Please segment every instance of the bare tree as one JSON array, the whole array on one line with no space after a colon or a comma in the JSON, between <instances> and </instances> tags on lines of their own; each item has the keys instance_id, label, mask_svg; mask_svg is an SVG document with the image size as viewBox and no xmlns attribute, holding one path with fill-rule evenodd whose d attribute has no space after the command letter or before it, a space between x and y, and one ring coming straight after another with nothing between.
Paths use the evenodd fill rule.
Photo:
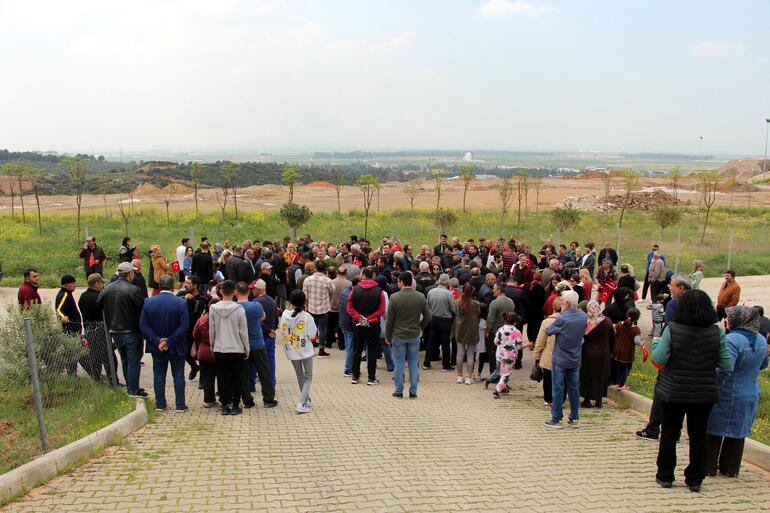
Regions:
<instances>
[{"instance_id":1,"label":"bare tree","mask_svg":"<svg viewBox=\"0 0 770 513\"><path fill-rule=\"evenodd\" d=\"M472 164L469 164L460 166L460 174L463 181L463 185L464 189L463 194L463 200L462 213L465 214L466 212L466 199L467 193L472 183L474 176L475 166Z\"/></svg>"},{"instance_id":2,"label":"bare tree","mask_svg":"<svg viewBox=\"0 0 770 513\"><path fill-rule=\"evenodd\" d=\"M196 162L193 162L190 167L191 183L192 181L194 196L196 216L199 214L198 195L198 190L200 174L200 163Z\"/></svg>"},{"instance_id":3,"label":"bare tree","mask_svg":"<svg viewBox=\"0 0 770 513\"><path fill-rule=\"evenodd\" d=\"M341 214L341 201L340 197L342 188L344 184L344 176L342 172L339 168L334 168L332 174L334 181L338 207L338 214Z\"/></svg>"},{"instance_id":4,"label":"bare tree","mask_svg":"<svg viewBox=\"0 0 770 513\"><path fill-rule=\"evenodd\" d=\"M674 198L674 208L678 207L678 194L680 182L682 175L679 165L673 167L669 175L669 180L670 186L672 190L672 194Z\"/></svg>"},{"instance_id":5,"label":"bare tree","mask_svg":"<svg viewBox=\"0 0 770 513\"><path fill-rule=\"evenodd\" d=\"M703 195L702 200L706 211L703 229L700 243L703 245L710 216L710 211L716 200L716 195L720 179L718 172L703 172L701 175Z\"/></svg>"},{"instance_id":6,"label":"bare tree","mask_svg":"<svg viewBox=\"0 0 770 513\"><path fill-rule=\"evenodd\" d=\"M223 216L226 214L226 209L228 198L229 192L229 188L224 188L223 186L222 190L222 194L216 193L215 197Z\"/></svg>"},{"instance_id":7,"label":"bare tree","mask_svg":"<svg viewBox=\"0 0 770 513\"><path fill-rule=\"evenodd\" d=\"M102 174L97 177L96 181L98 188L103 200L104 215L105 219L108 218L107 197L108 191L109 181L106 175Z\"/></svg>"},{"instance_id":8,"label":"bare tree","mask_svg":"<svg viewBox=\"0 0 770 513\"><path fill-rule=\"evenodd\" d=\"M132 199L128 199L128 207L126 204L126 200L120 200L116 202L118 208L124 223L124 236L127 237L129 236L129 232L128 228L129 224L129 220L131 215L131 206Z\"/></svg>"},{"instance_id":9,"label":"bare tree","mask_svg":"<svg viewBox=\"0 0 770 513\"><path fill-rule=\"evenodd\" d=\"M625 193L618 224L618 230L622 229L622 224L625 212L627 208L632 193L636 188L639 182L639 174L632 170L627 170L623 172L622 179Z\"/></svg>"},{"instance_id":10,"label":"bare tree","mask_svg":"<svg viewBox=\"0 0 770 513\"><path fill-rule=\"evenodd\" d=\"M734 174L729 176L725 182L725 187L729 192L730 196L729 197L729 208L732 213L733 209L733 202L735 190L738 188L738 180Z\"/></svg>"},{"instance_id":11,"label":"bare tree","mask_svg":"<svg viewBox=\"0 0 770 513\"><path fill-rule=\"evenodd\" d=\"M518 198L517 199L518 204L517 221L517 237L521 238L521 223L522 205L522 201L525 197L525 192L528 188L528 175L524 170L515 176L515 186Z\"/></svg>"},{"instance_id":12,"label":"bare tree","mask_svg":"<svg viewBox=\"0 0 770 513\"><path fill-rule=\"evenodd\" d=\"M162 189L162 198L164 202L166 211L167 221L167 226L170 226L170 217L169 208L175 194L175 190L174 183L170 183Z\"/></svg>"},{"instance_id":13,"label":"bare tree","mask_svg":"<svg viewBox=\"0 0 770 513\"><path fill-rule=\"evenodd\" d=\"M74 156L63 159L61 162L66 168L69 175L75 186L75 195L77 207L77 231L76 240L80 240L81 215L81 211L83 188L88 170L88 158L81 156Z\"/></svg>"},{"instance_id":14,"label":"bare tree","mask_svg":"<svg viewBox=\"0 0 770 513\"><path fill-rule=\"evenodd\" d=\"M412 212L414 209L414 204L417 197L420 193L422 189L422 178L418 177L414 177L406 181L402 186L402 191L406 196L410 203L411 208Z\"/></svg>"},{"instance_id":15,"label":"bare tree","mask_svg":"<svg viewBox=\"0 0 770 513\"><path fill-rule=\"evenodd\" d=\"M233 195L233 200L235 212L235 219L238 220L239 216L237 201L237 172L239 167L238 164L231 162L227 162L220 167L220 172L222 179L222 188L231 188ZM293 198L293 191L292 196Z\"/></svg>"},{"instance_id":16,"label":"bare tree","mask_svg":"<svg viewBox=\"0 0 770 513\"><path fill-rule=\"evenodd\" d=\"M46 175L46 173L43 169L35 167L30 167L28 171L28 175L32 183L33 187L33 191L35 198L36 203L39 232L42 236L42 225L41 212L38 187L39 183Z\"/></svg>"},{"instance_id":17,"label":"bare tree","mask_svg":"<svg viewBox=\"0 0 770 513\"><path fill-rule=\"evenodd\" d=\"M499 232L501 236L503 232L502 230L504 217L511 205L513 198L514 187L510 178L503 178L498 186L499 206L500 210L499 223Z\"/></svg>"},{"instance_id":18,"label":"bare tree","mask_svg":"<svg viewBox=\"0 0 770 513\"><path fill-rule=\"evenodd\" d=\"M16 173L16 168L20 161L12 161L7 163L2 166L2 171L8 181L9 189L11 200L11 211L12 217L15 217L15 195L16 181L15 177Z\"/></svg>"},{"instance_id":19,"label":"bare tree","mask_svg":"<svg viewBox=\"0 0 770 513\"><path fill-rule=\"evenodd\" d=\"M535 173L533 177L531 178L533 186L535 190L536 196L536 218L539 222L539 208L540 200L539 202L540 190L542 185L543 179L543 173L542 169L538 169Z\"/></svg>"},{"instance_id":20,"label":"bare tree","mask_svg":"<svg viewBox=\"0 0 770 513\"><path fill-rule=\"evenodd\" d=\"M22 163L17 169L16 178L17 176L18 184L19 197L22 215L22 220L23 224L26 224L26 218L24 200L23 182L25 178L27 178L30 165L26 163Z\"/></svg>"},{"instance_id":21,"label":"bare tree","mask_svg":"<svg viewBox=\"0 0 770 513\"><path fill-rule=\"evenodd\" d=\"M609 209L609 203L613 182L613 177L609 170L601 177L604 195L604 199L605 209Z\"/></svg>"},{"instance_id":22,"label":"bare tree","mask_svg":"<svg viewBox=\"0 0 770 513\"><path fill-rule=\"evenodd\" d=\"M443 178L445 174L445 170L439 167L435 167L431 169L431 174L435 182L436 204L436 210L440 209L440 204L441 194L443 182Z\"/></svg>"},{"instance_id":23,"label":"bare tree","mask_svg":"<svg viewBox=\"0 0 770 513\"><path fill-rule=\"evenodd\" d=\"M364 238L367 238L368 230L368 219L372 201L375 193L378 188L379 183L373 175L369 174L365 174L360 176L356 181L363 194L363 202L365 217L365 223Z\"/></svg>"}]
</instances>

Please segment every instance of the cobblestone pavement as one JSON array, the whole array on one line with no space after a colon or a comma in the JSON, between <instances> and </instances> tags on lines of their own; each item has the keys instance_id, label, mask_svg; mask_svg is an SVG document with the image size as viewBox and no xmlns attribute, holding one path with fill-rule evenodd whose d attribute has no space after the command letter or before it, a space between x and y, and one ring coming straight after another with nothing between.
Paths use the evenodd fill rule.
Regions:
<instances>
[{"instance_id":1,"label":"cobblestone pavement","mask_svg":"<svg viewBox=\"0 0 770 513\"><path fill-rule=\"evenodd\" d=\"M663 490L654 483L656 444L638 439L632 433L644 424L641 416L611 406L583 411L580 429L551 430L542 426L548 415L540 395L540 385L529 381L527 370L516 371L509 396L496 401L481 385L456 385L454 374L422 370L418 399L393 399L390 374L380 367L381 386L352 385L342 375L342 354L335 349L331 359L316 360L313 413L298 416L293 410L299 394L293 372L282 353L278 352L278 408L245 410L244 415L221 417L218 410L202 408L202 394L193 383L186 392L191 409L188 413L163 412L155 422L128 438L127 443L33 491L26 497L4 508L3 512L300 512L449 512L468 511L499 512L625 512L768 511L770 507L770 481L767 474L745 464L739 479L708 478L700 495L685 488L680 464L674 489ZM143 379L149 386L150 365L143 368ZM686 457L687 444L680 445L680 461Z\"/></svg>"}]
</instances>

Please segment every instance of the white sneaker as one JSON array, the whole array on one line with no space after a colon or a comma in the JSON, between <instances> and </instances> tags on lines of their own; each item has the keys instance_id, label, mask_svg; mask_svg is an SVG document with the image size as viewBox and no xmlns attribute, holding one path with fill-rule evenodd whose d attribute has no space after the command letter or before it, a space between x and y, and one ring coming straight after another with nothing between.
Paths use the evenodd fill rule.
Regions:
<instances>
[{"instance_id":1,"label":"white sneaker","mask_svg":"<svg viewBox=\"0 0 770 513\"><path fill-rule=\"evenodd\" d=\"M464 382L464 378L462 376L458 376L456 382L460 384L462 384Z\"/></svg>"},{"instance_id":2,"label":"white sneaker","mask_svg":"<svg viewBox=\"0 0 770 513\"><path fill-rule=\"evenodd\" d=\"M469 377L467 378L465 378L465 384L467 385L471 385L473 382L473 380Z\"/></svg>"},{"instance_id":3,"label":"white sneaker","mask_svg":"<svg viewBox=\"0 0 770 513\"><path fill-rule=\"evenodd\" d=\"M296 408L296 411L298 414L302 414L310 412L310 407L300 404L298 404Z\"/></svg>"}]
</instances>

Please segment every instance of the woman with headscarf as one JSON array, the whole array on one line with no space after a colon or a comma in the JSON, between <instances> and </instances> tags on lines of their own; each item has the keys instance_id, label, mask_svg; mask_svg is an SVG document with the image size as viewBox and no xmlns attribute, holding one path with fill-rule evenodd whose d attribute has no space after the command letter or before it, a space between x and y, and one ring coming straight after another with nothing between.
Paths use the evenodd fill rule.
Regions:
<instances>
[{"instance_id":1,"label":"woman with headscarf","mask_svg":"<svg viewBox=\"0 0 770 513\"><path fill-rule=\"evenodd\" d=\"M718 472L729 477L737 477L740 469L745 438L751 434L760 394L758 383L759 371L768 367L768 349L766 337L758 333L760 316L755 307L738 306L726 308L726 326L729 331L726 336L726 345L731 357L730 369L716 371L720 385L719 401L711 411L708 421L708 443L707 474L713 477Z\"/></svg>"},{"instance_id":2,"label":"woman with headscarf","mask_svg":"<svg viewBox=\"0 0 770 513\"><path fill-rule=\"evenodd\" d=\"M600 304L596 301L589 301L586 308L587 318L587 324L582 347L582 354L580 371L581 387L581 394L584 399L581 406L585 408L592 408L591 401L594 401L597 408L601 408L603 398L607 393L608 382L610 375L610 357L614 345L615 335L612 322L602 314Z\"/></svg>"}]
</instances>

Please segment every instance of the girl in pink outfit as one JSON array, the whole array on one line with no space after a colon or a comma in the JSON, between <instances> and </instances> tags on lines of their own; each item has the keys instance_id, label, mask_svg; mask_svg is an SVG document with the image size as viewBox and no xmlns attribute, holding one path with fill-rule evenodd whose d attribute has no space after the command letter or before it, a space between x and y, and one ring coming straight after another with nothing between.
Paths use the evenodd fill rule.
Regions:
<instances>
[{"instance_id":1,"label":"girl in pink outfit","mask_svg":"<svg viewBox=\"0 0 770 513\"><path fill-rule=\"evenodd\" d=\"M499 328L494 337L494 342L497 347L496 354L500 378L493 392L494 398L499 398L501 392L505 391L519 350L522 348L523 340L521 332L516 328L515 324L520 321L520 317L513 312L504 312L503 317L504 325Z\"/></svg>"}]
</instances>

